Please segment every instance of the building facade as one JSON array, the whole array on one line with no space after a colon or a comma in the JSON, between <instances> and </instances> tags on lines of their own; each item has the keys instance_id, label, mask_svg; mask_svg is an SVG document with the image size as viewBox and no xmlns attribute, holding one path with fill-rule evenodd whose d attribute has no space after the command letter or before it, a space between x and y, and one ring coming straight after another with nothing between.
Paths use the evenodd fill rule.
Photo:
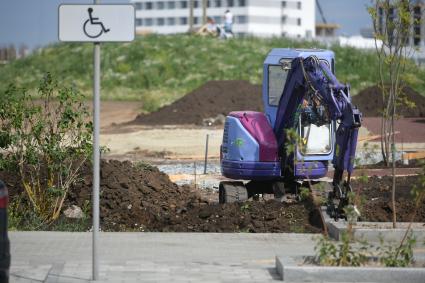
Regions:
<instances>
[{"instance_id":1,"label":"building facade","mask_svg":"<svg viewBox=\"0 0 425 283\"><path fill-rule=\"evenodd\" d=\"M412 19L412 25L411 30L408 41L409 45L417 47L425 47L425 0L412 0L408 2L410 3L410 7L409 7ZM383 7L378 7L377 14L377 28L379 33L383 33L385 29L385 25L387 16ZM390 8L388 11L388 17L389 21L395 18L397 14L395 8Z\"/></svg>"},{"instance_id":2,"label":"building facade","mask_svg":"<svg viewBox=\"0 0 425 283\"><path fill-rule=\"evenodd\" d=\"M283 36L301 38L311 38L315 36L315 0L289 0L285 1L279 0L207 0L207 17L213 18L217 24L222 24L224 13L228 8L231 11L234 17L233 33L239 35L251 35L264 37L279 36ZM189 0L177 0L173 1L165 0L132 0L136 10L136 31L139 33L152 33L167 34L184 33L189 30L189 23L190 5ZM200 27L202 24L202 0L192 0L194 8L194 27Z\"/></svg>"}]
</instances>

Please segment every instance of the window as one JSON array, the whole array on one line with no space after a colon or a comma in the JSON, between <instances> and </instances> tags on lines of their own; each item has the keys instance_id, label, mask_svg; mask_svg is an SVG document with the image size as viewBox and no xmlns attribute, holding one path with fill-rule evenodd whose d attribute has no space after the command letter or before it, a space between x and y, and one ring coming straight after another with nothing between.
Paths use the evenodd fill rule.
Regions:
<instances>
[{"instance_id":1,"label":"window","mask_svg":"<svg viewBox=\"0 0 425 283\"><path fill-rule=\"evenodd\" d=\"M282 94L286 81L287 76L290 68L282 68L282 65L269 65L268 70L268 99L269 105L274 106L278 106L280 98ZM290 66L291 60L285 59L284 61L286 66Z\"/></svg>"},{"instance_id":2,"label":"window","mask_svg":"<svg viewBox=\"0 0 425 283\"><path fill-rule=\"evenodd\" d=\"M235 20L236 18L236 21L235 22L240 24L244 24L247 23L247 16L241 15L240 16L236 16Z\"/></svg>"},{"instance_id":3,"label":"window","mask_svg":"<svg viewBox=\"0 0 425 283\"><path fill-rule=\"evenodd\" d=\"M297 9L301 10L302 8L302 4L299 0L297 3Z\"/></svg>"},{"instance_id":4,"label":"window","mask_svg":"<svg viewBox=\"0 0 425 283\"><path fill-rule=\"evenodd\" d=\"M200 18L198 17L194 17L194 23L195 25L200 23Z\"/></svg>"},{"instance_id":5,"label":"window","mask_svg":"<svg viewBox=\"0 0 425 283\"><path fill-rule=\"evenodd\" d=\"M216 7L221 7L221 0L215 0L215 4L214 2L215 6Z\"/></svg>"},{"instance_id":6,"label":"window","mask_svg":"<svg viewBox=\"0 0 425 283\"><path fill-rule=\"evenodd\" d=\"M227 0L228 6L229 7L233 7L234 5L234 0Z\"/></svg>"},{"instance_id":7,"label":"window","mask_svg":"<svg viewBox=\"0 0 425 283\"><path fill-rule=\"evenodd\" d=\"M286 24L287 22L287 16L285 15L284 14L281 18L281 22L282 24Z\"/></svg>"},{"instance_id":8,"label":"window","mask_svg":"<svg viewBox=\"0 0 425 283\"><path fill-rule=\"evenodd\" d=\"M148 18L144 19L144 25L147 26L152 26L153 24L153 19L151 18Z\"/></svg>"},{"instance_id":9,"label":"window","mask_svg":"<svg viewBox=\"0 0 425 283\"><path fill-rule=\"evenodd\" d=\"M165 22L164 18L157 18L157 25L160 26L164 26Z\"/></svg>"},{"instance_id":10,"label":"window","mask_svg":"<svg viewBox=\"0 0 425 283\"><path fill-rule=\"evenodd\" d=\"M200 6L199 3L200 5L199 1L193 1L193 6L194 8L198 8Z\"/></svg>"},{"instance_id":11,"label":"window","mask_svg":"<svg viewBox=\"0 0 425 283\"><path fill-rule=\"evenodd\" d=\"M143 3L139 2L135 3L135 6L136 10L142 10L143 8Z\"/></svg>"},{"instance_id":12,"label":"window","mask_svg":"<svg viewBox=\"0 0 425 283\"><path fill-rule=\"evenodd\" d=\"M305 146L300 148L301 153L305 155L330 154L332 148L331 141L331 123L319 126L312 124L308 121L303 121L301 113L300 118L299 126L300 124L300 136L303 141Z\"/></svg>"},{"instance_id":13,"label":"window","mask_svg":"<svg viewBox=\"0 0 425 283\"><path fill-rule=\"evenodd\" d=\"M172 25L170 26L175 25L175 18L167 18L167 25Z\"/></svg>"},{"instance_id":14,"label":"window","mask_svg":"<svg viewBox=\"0 0 425 283\"><path fill-rule=\"evenodd\" d=\"M180 1L180 8L183 9L187 8L188 6L188 5L187 1Z\"/></svg>"},{"instance_id":15,"label":"window","mask_svg":"<svg viewBox=\"0 0 425 283\"><path fill-rule=\"evenodd\" d=\"M148 10L152 10L153 8L153 3L151 2L146 2L145 5L145 9Z\"/></svg>"},{"instance_id":16,"label":"window","mask_svg":"<svg viewBox=\"0 0 425 283\"><path fill-rule=\"evenodd\" d=\"M245 7L246 5L246 0L238 0L238 6L241 7Z\"/></svg>"},{"instance_id":17,"label":"window","mask_svg":"<svg viewBox=\"0 0 425 283\"><path fill-rule=\"evenodd\" d=\"M136 19L136 26L142 26L143 24L143 23L142 19Z\"/></svg>"},{"instance_id":18,"label":"window","mask_svg":"<svg viewBox=\"0 0 425 283\"><path fill-rule=\"evenodd\" d=\"M300 26L301 26L301 18L297 18L297 25Z\"/></svg>"},{"instance_id":19,"label":"window","mask_svg":"<svg viewBox=\"0 0 425 283\"><path fill-rule=\"evenodd\" d=\"M175 2L173 1L168 1L167 4L167 8L170 9L175 9Z\"/></svg>"},{"instance_id":20,"label":"window","mask_svg":"<svg viewBox=\"0 0 425 283\"><path fill-rule=\"evenodd\" d=\"M164 2L157 2L157 9L160 10L164 9L164 5L165 7Z\"/></svg>"},{"instance_id":21,"label":"window","mask_svg":"<svg viewBox=\"0 0 425 283\"><path fill-rule=\"evenodd\" d=\"M211 0L207 0L207 6L208 8L211 7Z\"/></svg>"},{"instance_id":22,"label":"window","mask_svg":"<svg viewBox=\"0 0 425 283\"><path fill-rule=\"evenodd\" d=\"M287 1L282 1L281 5L283 9L284 8L287 7Z\"/></svg>"},{"instance_id":23,"label":"window","mask_svg":"<svg viewBox=\"0 0 425 283\"><path fill-rule=\"evenodd\" d=\"M216 24L221 24L222 20L222 17L218 16L214 16L213 18Z\"/></svg>"},{"instance_id":24,"label":"window","mask_svg":"<svg viewBox=\"0 0 425 283\"><path fill-rule=\"evenodd\" d=\"M187 25L188 19L185 17L180 17L179 20L179 24L182 25Z\"/></svg>"}]
</instances>

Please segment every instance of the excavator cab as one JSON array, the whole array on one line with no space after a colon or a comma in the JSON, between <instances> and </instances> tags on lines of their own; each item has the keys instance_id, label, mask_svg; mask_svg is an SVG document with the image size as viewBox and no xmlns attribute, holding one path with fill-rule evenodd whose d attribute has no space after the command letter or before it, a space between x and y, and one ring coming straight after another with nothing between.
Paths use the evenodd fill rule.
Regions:
<instances>
[{"instance_id":1,"label":"excavator cab","mask_svg":"<svg viewBox=\"0 0 425 283\"><path fill-rule=\"evenodd\" d=\"M272 49L266 58L263 64L262 101L263 99L264 110L266 115L270 122L273 128L275 124L275 121L280 99L282 95L286 82L287 77L290 70L293 59L300 57L305 58L312 56L316 56L321 61L328 65L333 72L335 72L335 56L333 51L320 49L298 49L276 48L277 49Z\"/></svg>"}]
</instances>

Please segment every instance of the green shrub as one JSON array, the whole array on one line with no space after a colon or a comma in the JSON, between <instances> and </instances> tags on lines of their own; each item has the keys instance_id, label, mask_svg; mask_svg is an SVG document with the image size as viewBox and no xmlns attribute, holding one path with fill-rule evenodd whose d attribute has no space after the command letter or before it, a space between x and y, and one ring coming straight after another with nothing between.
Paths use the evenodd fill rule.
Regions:
<instances>
[{"instance_id":1,"label":"green shrub","mask_svg":"<svg viewBox=\"0 0 425 283\"><path fill-rule=\"evenodd\" d=\"M79 176L80 169L91 153L91 143L92 125L88 120L89 114L83 102L85 97L73 87L63 86L48 73L40 82L37 98L29 94L26 90L11 84L6 91L0 91L0 136L2 152L0 156L0 165L2 170L14 170L18 173L28 201L36 217L43 223L50 223L58 218L69 189Z\"/></svg>"},{"instance_id":2,"label":"green shrub","mask_svg":"<svg viewBox=\"0 0 425 283\"><path fill-rule=\"evenodd\" d=\"M320 236L315 247L316 255L316 260L320 265L329 266L360 266L365 264L367 260L367 254L368 246L366 242L361 242L359 247L355 247L351 241L351 237L349 233L343 233L342 238L340 242L335 242L331 241L328 237Z\"/></svg>"}]
</instances>

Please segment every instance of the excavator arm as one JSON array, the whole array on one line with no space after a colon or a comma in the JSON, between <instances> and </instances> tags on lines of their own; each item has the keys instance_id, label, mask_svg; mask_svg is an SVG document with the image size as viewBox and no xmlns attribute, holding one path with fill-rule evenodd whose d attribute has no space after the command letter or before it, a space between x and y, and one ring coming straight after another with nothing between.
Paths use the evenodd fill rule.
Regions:
<instances>
[{"instance_id":1,"label":"excavator arm","mask_svg":"<svg viewBox=\"0 0 425 283\"><path fill-rule=\"evenodd\" d=\"M333 164L334 168L333 191L330 198L335 198L341 200L339 206L344 207L348 202L347 192L351 191L350 182L351 173L352 175L357 142L358 132L361 125L361 113L356 107L352 105L349 93L349 86L340 83L329 68L327 64L319 60L314 55L306 58L297 57L293 60L279 104L274 131L277 139L281 157L284 159L286 154L285 149L285 143L289 141L285 131L295 128L297 124L297 114L300 108L304 107L308 108L310 122L320 126L327 123L334 122L338 125L335 132ZM347 171L347 179L343 181L343 173Z\"/></svg>"}]
</instances>

